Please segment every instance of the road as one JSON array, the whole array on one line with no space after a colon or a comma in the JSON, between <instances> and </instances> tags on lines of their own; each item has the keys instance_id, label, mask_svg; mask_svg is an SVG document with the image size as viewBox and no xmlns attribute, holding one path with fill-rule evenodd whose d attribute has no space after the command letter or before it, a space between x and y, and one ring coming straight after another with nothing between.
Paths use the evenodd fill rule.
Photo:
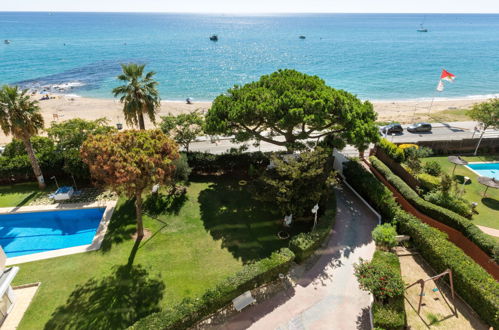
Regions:
<instances>
[{"instance_id":1,"label":"road","mask_svg":"<svg viewBox=\"0 0 499 330\"><path fill-rule=\"evenodd\" d=\"M405 133L393 136L388 136L387 139L396 143L416 143L420 141L449 140L456 140L470 138L474 138L478 141L481 133L474 133L474 128L478 124L469 120L468 122L457 122L433 124L432 132L428 133L410 133L405 130L406 125L403 125ZM226 152L232 148L239 148L245 144L240 144L232 143L229 138L224 138L215 143L212 143L204 137L202 141L191 143L190 151L198 151L207 152L215 154L220 154ZM248 151L261 151L263 152L285 150L285 148L264 142L261 142L260 146L255 147L251 142L247 142ZM499 137L499 130L489 130L484 133L484 138ZM350 154L349 150L356 150L351 146L347 146L345 153Z\"/></svg>"}]
</instances>

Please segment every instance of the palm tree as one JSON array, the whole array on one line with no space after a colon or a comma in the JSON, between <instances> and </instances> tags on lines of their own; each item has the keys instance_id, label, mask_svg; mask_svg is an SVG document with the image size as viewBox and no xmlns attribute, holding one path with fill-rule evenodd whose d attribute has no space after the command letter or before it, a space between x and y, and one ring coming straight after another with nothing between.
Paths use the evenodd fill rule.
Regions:
<instances>
[{"instance_id":1,"label":"palm tree","mask_svg":"<svg viewBox=\"0 0 499 330\"><path fill-rule=\"evenodd\" d=\"M16 86L13 87L5 85L0 91L0 126L6 135L10 134L15 138L22 140L38 183L40 189L44 189L46 186L44 181L43 174L40 168L31 143L30 138L38 133L44 126L44 121L37 102L30 99L27 89L21 90Z\"/></svg>"},{"instance_id":2,"label":"palm tree","mask_svg":"<svg viewBox=\"0 0 499 330\"><path fill-rule=\"evenodd\" d=\"M113 89L114 97L121 96L120 102L124 104L123 110L125 119L128 124L138 126L141 130L145 129L144 122L144 114L147 114L151 121L155 124L155 114L160 105L160 99L159 94L156 88L158 84L153 78L156 72L148 72L143 78L143 72L146 65L130 64L121 64L123 73L116 78L126 84Z\"/></svg>"}]
</instances>

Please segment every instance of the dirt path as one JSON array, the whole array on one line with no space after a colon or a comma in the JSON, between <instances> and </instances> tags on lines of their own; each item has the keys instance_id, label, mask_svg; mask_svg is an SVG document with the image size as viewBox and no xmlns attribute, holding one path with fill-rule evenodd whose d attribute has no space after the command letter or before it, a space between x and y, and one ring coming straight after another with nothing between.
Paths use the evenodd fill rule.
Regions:
<instances>
[{"instance_id":1,"label":"dirt path","mask_svg":"<svg viewBox=\"0 0 499 330\"><path fill-rule=\"evenodd\" d=\"M280 329L369 329L368 307L370 303L370 298L368 294L358 288L358 284L353 272L353 264L358 262L359 258L370 259L374 252L375 247L371 237L371 232L378 222L376 217L351 191L346 188L337 192L337 200L338 210L335 227L327 245L321 252L322 254L311 268L302 272L293 288L281 292L272 298L259 304L249 307L231 319L218 329L236 330L241 329Z\"/></svg>"},{"instance_id":2,"label":"dirt path","mask_svg":"<svg viewBox=\"0 0 499 330\"><path fill-rule=\"evenodd\" d=\"M449 288L444 282L443 278L436 281L431 280L426 282L423 297L421 311L419 316L417 312L420 293L420 287L418 284L408 289L405 295L405 307L409 326L413 329L428 329L436 327L444 329L451 329L455 330L466 329L481 329L485 330L489 329L469 307L458 297L453 300ZM400 248L397 252L400 261L403 279L406 284L411 284L420 279L426 279L436 274L428 265L419 254L414 254L404 249ZM457 318L454 312L457 311Z\"/></svg>"}]
</instances>

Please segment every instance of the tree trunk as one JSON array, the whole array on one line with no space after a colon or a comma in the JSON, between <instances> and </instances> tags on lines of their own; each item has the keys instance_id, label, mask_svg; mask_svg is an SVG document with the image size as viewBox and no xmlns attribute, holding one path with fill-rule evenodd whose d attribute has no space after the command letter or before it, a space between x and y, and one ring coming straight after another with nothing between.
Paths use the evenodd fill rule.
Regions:
<instances>
[{"instance_id":1,"label":"tree trunk","mask_svg":"<svg viewBox=\"0 0 499 330\"><path fill-rule=\"evenodd\" d=\"M144 235L144 231L142 217L142 191L138 192L136 192L136 199L135 203L136 209L137 232L137 240L141 240L142 239Z\"/></svg>"},{"instance_id":2,"label":"tree trunk","mask_svg":"<svg viewBox=\"0 0 499 330\"><path fill-rule=\"evenodd\" d=\"M142 112L139 112L138 116L139 128L141 130L145 130L144 117Z\"/></svg>"},{"instance_id":3,"label":"tree trunk","mask_svg":"<svg viewBox=\"0 0 499 330\"><path fill-rule=\"evenodd\" d=\"M39 188L42 190L46 188L46 185L44 179L43 174L37 160L32 147L29 137L25 138L23 138L23 142L31 164L34 173L38 182Z\"/></svg>"}]
</instances>

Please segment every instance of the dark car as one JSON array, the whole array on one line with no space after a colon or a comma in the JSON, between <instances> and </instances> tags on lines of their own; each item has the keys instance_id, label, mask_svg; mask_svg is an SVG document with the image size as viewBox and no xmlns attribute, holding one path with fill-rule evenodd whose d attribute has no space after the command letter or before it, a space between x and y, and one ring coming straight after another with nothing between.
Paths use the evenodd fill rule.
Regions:
<instances>
[{"instance_id":1,"label":"dark car","mask_svg":"<svg viewBox=\"0 0 499 330\"><path fill-rule=\"evenodd\" d=\"M393 123L388 125L387 125L380 128L382 134L403 133L403 129L401 125L398 123Z\"/></svg>"},{"instance_id":2,"label":"dark car","mask_svg":"<svg viewBox=\"0 0 499 330\"><path fill-rule=\"evenodd\" d=\"M431 132L432 128L431 124L422 122L418 123L416 123L407 127L407 130L410 132Z\"/></svg>"}]
</instances>

